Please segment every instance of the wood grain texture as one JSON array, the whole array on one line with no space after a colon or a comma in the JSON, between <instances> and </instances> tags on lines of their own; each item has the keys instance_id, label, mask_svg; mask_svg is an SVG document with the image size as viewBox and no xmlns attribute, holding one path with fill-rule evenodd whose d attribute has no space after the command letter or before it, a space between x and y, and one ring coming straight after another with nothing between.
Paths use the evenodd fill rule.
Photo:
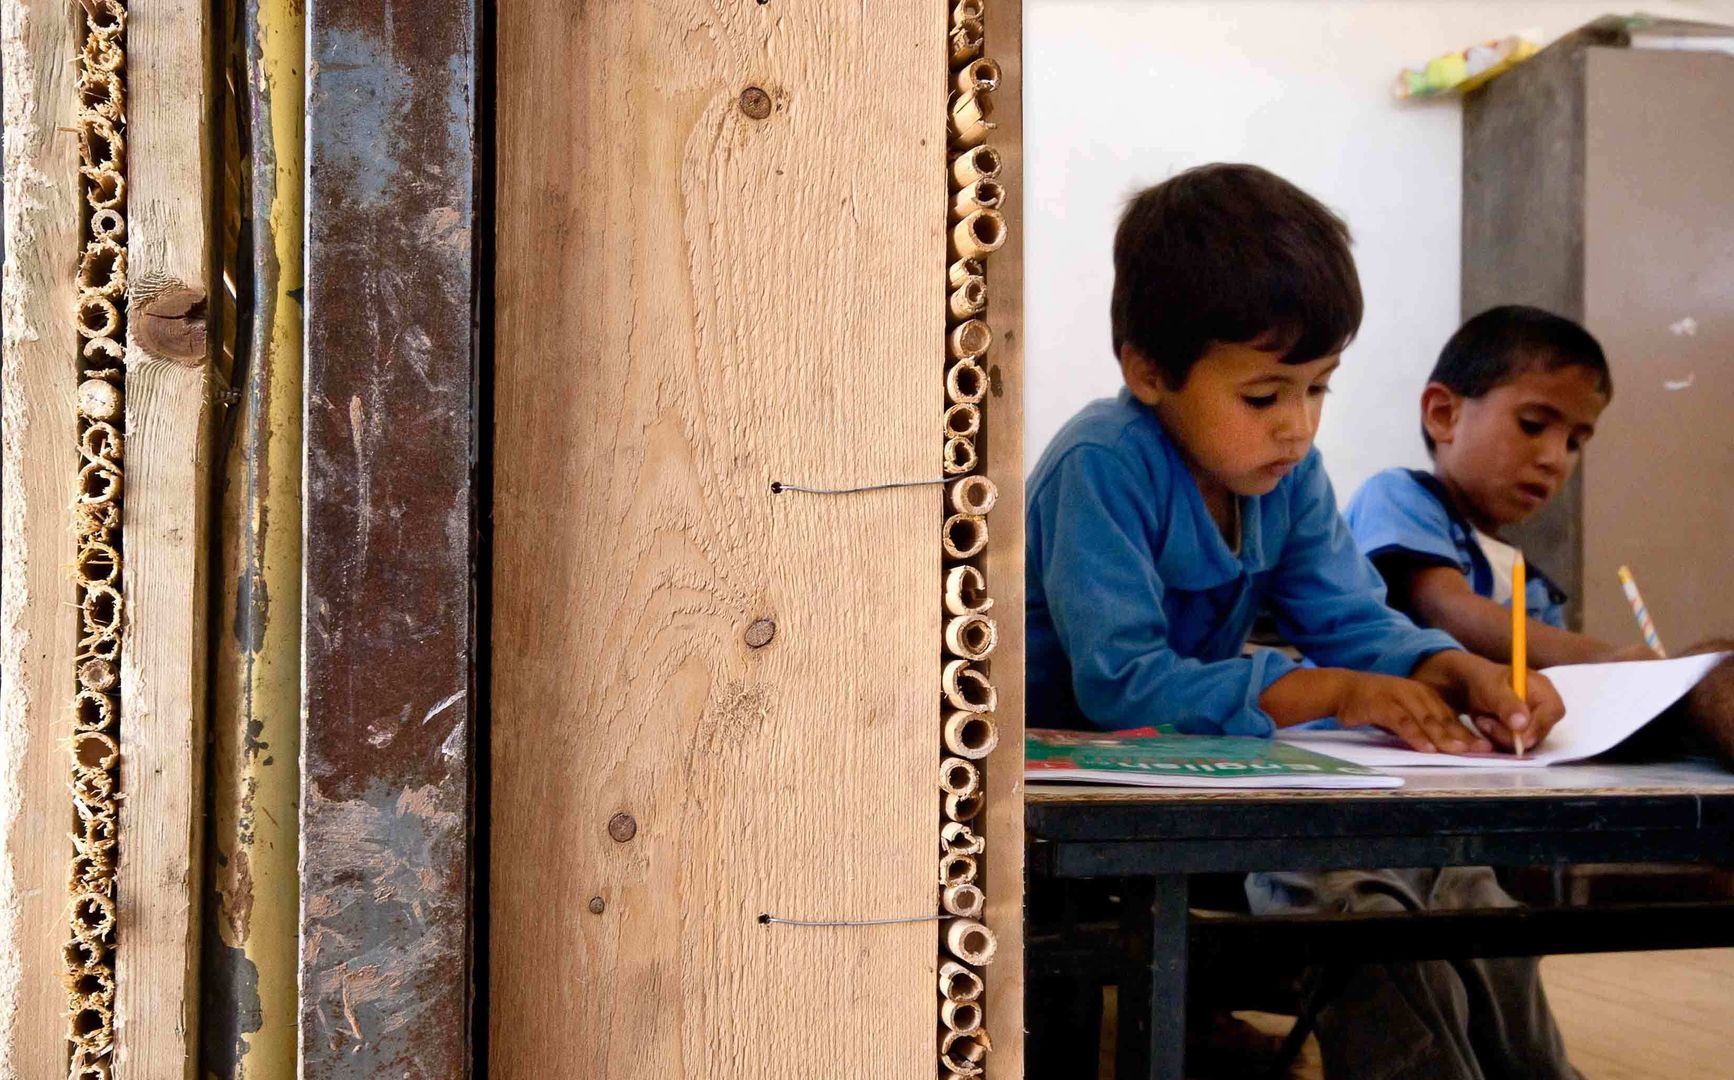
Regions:
<instances>
[{"instance_id":1,"label":"wood grain texture","mask_svg":"<svg viewBox=\"0 0 1734 1080\"><path fill-rule=\"evenodd\" d=\"M999 746L987 762L985 832L990 846L986 867L987 923L999 939L996 959L986 970L986 1026L995 1048L987 1063L990 1079L1023 1077L1023 964L1024 838L1023 819L1024 701L1024 343L1024 284L1022 4L1013 0L988 0L985 13L984 54L999 62L1003 79L994 96L996 124L991 143L1001 156L1007 196L1001 207L1009 229L1005 245L987 260L989 308L987 318L997 340L988 357L989 392L984 404L985 444L984 469L998 487L1000 498L991 518L991 540L984 563L999 631L999 643L990 665L998 697Z\"/></svg>"},{"instance_id":2,"label":"wood grain texture","mask_svg":"<svg viewBox=\"0 0 1734 1080\"><path fill-rule=\"evenodd\" d=\"M210 360L203 299L215 294L210 210L214 197L208 117L210 28L208 7L192 0L131 6L127 33L129 313L127 351L123 585L127 607L121 670L121 827L116 940L116 1074L121 1077L193 1077L197 1061L199 898L202 846L207 651L207 533L210 499ZM194 300L153 308L154 298L178 296Z\"/></svg>"},{"instance_id":3,"label":"wood grain texture","mask_svg":"<svg viewBox=\"0 0 1734 1080\"><path fill-rule=\"evenodd\" d=\"M74 406L79 341L72 324L81 217L77 163L75 66L67 61L77 50L77 6L65 4L9 2L0 7L0 60L4 64L5 236L3 345L0 349L0 1079L21 1080L55 1074L66 1056L61 947L68 937L65 886L72 820L66 741L70 736L77 615L71 569L75 553L69 513L79 464Z\"/></svg>"},{"instance_id":4,"label":"wood grain texture","mask_svg":"<svg viewBox=\"0 0 1734 1080\"><path fill-rule=\"evenodd\" d=\"M927 487L849 496L771 495L771 481L833 486L937 476L945 293L945 8L922 2L711 5L685 0L657 5L532 1L500 8L490 1075L505 1080L560 1074L601 1078L916 1077L934 1073L936 948L933 924L856 928L760 926L759 914L855 920L935 911L939 642L939 489ZM754 650L742 635L760 617L776 622L775 638ZM637 835L618 843L605 827L617 812L635 816Z\"/></svg>"}]
</instances>

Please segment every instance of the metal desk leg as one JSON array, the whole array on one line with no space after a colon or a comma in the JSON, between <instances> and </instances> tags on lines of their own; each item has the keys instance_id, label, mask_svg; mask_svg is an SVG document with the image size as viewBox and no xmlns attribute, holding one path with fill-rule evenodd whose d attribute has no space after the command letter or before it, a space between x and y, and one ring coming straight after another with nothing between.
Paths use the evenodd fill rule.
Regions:
<instances>
[{"instance_id":1,"label":"metal desk leg","mask_svg":"<svg viewBox=\"0 0 1734 1080\"><path fill-rule=\"evenodd\" d=\"M1153 1080L1184 1080L1188 951L1188 881L1184 875L1162 875L1154 879L1152 914L1150 1016L1149 1034L1150 1076Z\"/></svg>"}]
</instances>

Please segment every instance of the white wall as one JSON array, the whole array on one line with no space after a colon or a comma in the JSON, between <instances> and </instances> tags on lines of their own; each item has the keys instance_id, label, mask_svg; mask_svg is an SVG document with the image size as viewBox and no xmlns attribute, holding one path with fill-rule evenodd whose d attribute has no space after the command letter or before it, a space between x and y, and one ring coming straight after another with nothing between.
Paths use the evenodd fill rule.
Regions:
<instances>
[{"instance_id":1,"label":"white wall","mask_svg":"<svg viewBox=\"0 0 1734 1080\"><path fill-rule=\"evenodd\" d=\"M1032 465L1059 426L1085 402L1117 391L1121 381L1109 344L1112 233L1122 203L1133 191L1193 165L1218 160L1256 162L1292 180L1344 216L1353 232L1366 303L1364 324L1335 379L1319 439L1341 499L1381 467L1426 463L1418 432L1418 395L1439 348L1459 323L1460 106L1457 98L1401 103L1389 90L1398 71L1440 53L1515 32L1538 29L1545 41L1619 7L1579 2L1418 2L1414 0L1165 2L1025 0L1027 285L1026 459ZM1734 0L1675 3L1646 0L1636 7L1648 13L1734 23Z\"/></svg>"}]
</instances>

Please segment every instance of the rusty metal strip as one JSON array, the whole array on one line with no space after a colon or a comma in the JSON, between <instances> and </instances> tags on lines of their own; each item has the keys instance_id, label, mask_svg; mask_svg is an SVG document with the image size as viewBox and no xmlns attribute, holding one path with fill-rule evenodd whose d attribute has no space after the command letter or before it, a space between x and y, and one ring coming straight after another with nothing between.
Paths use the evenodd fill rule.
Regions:
<instances>
[{"instance_id":1,"label":"rusty metal strip","mask_svg":"<svg viewBox=\"0 0 1734 1080\"><path fill-rule=\"evenodd\" d=\"M251 232L242 239L239 307L245 314L239 335L221 507L221 627L215 639L212 733L212 805L203 965L202 1072L219 1080L275 1080L295 1074L297 999L299 681L301 517L302 246L304 21L301 0L248 0L240 5L236 121L246 149L245 198Z\"/></svg>"},{"instance_id":2,"label":"rusty metal strip","mask_svg":"<svg viewBox=\"0 0 1734 1080\"><path fill-rule=\"evenodd\" d=\"M479 15L474 0L430 0L409 11L379 0L342 4L316 0L307 7L309 49L305 434L301 863L300 1048L302 1078L460 1077L468 1070L473 603L474 311L475 113Z\"/></svg>"}]
</instances>

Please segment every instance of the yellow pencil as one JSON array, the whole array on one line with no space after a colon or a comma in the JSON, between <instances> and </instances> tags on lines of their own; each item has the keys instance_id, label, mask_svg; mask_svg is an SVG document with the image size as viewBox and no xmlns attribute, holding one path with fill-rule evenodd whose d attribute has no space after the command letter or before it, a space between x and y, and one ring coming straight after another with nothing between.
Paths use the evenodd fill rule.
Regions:
<instances>
[{"instance_id":1,"label":"yellow pencil","mask_svg":"<svg viewBox=\"0 0 1734 1080\"><path fill-rule=\"evenodd\" d=\"M1527 647L1526 620L1526 567L1523 555L1519 551L1514 561L1512 572L1512 683L1514 692L1521 704L1526 702ZM1515 750L1517 757L1522 757L1524 750L1522 734L1513 732Z\"/></svg>"}]
</instances>

